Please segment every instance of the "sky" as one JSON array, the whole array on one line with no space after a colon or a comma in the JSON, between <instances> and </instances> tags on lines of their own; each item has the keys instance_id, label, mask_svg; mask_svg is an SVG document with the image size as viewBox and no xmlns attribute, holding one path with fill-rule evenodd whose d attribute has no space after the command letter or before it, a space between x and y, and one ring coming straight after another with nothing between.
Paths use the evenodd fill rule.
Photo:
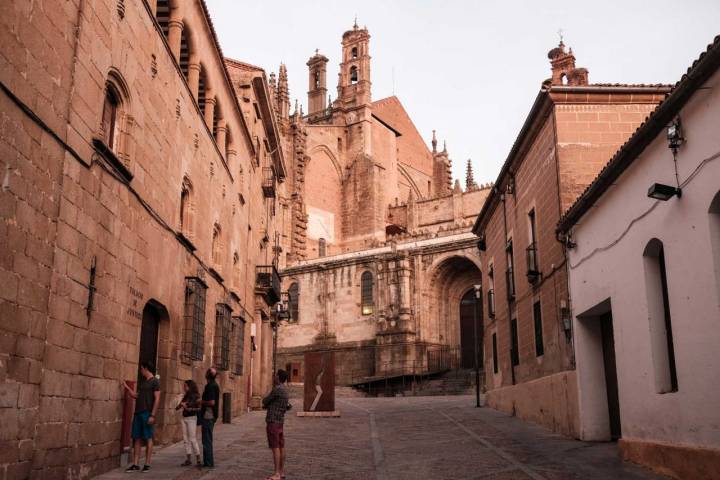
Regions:
<instances>
[{"instance_id":1,"label":"sky","mask_svg":"<svg viewBox=\"0 0 720 480\"><path fill-rule=\"evenodd\" d=\"M359 25L368 27L370 38L372 97L374 101L395 94L400 99L429 146L433 129L437 131L440 146L445 139L453 166L453 176L464 182L467 159L471 159L476 183L494 182L543 82L551 75L547 52L558 44L561 29L565 44L573 49L577 66L588 68L590 83L675 83L720 31L720 0L624 0L553 2L534 0L474 1L432 0L292 1L206 0L224 55L265 68L267 73L277 72L280 62L287 64L291 102L297 98L307 111L308 76L306 62L316 49L329 58L327 78L329 93L335 98L343 32L352 28L355 16Z\"/></svg>"}]
</instances>

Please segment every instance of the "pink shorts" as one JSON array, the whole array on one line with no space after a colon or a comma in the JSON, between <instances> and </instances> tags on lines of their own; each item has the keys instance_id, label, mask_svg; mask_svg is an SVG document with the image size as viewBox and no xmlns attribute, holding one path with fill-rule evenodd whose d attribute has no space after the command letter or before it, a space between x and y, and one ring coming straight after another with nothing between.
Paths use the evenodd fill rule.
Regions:
<instances>
[{"instance_id":1,"label":"pink shorts","mask_svg":"<svg viewBox=\"0 0 720 480\"><path fill-rule=\"evenodd\" d=\"M283 429L284 425L281 423L267 423L266 428L268 443L269 448L274 449L280 448L284 448L284 434Z\"/></svg>"}]
</instances>

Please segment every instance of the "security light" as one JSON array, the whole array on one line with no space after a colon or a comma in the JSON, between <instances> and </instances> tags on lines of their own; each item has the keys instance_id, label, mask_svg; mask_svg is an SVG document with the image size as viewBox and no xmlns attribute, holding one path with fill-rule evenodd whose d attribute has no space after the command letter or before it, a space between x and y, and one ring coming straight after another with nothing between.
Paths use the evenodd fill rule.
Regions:
<instances>
[{"instance_id":1,"label":"security light","mask_svg":"<svg viewBox=\"0 0 720 480\"><path fill-rule=\"evenodd\" d=\"M654 183L648 190L648 197L653 198L659 200L666 201L676 195L680 198L682 193L680 188L658 183Z\"/></svg>"},{"instance_id":2,"label":"security light","mask_svg":"<svg viewBox=\"0 0 720 480\"><path fill-rule=\"evenodd\" d=\"M683 144L685 140L683 137L682 132L681 123L679 117L668 126L667 131L667 139L669 143L668 147L674 151L676 151Z\"/></svg>"}]
</instances>

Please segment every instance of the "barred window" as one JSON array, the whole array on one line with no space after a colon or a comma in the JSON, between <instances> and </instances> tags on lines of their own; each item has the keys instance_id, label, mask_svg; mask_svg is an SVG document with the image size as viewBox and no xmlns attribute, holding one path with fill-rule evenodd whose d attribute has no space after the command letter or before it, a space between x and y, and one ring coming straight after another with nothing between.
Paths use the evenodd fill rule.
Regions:
<instances>
[{"instance_id":1,"label":"barred window","mask_svg":"<svg viewBox=\"0 0 720 480\"><path fill-rule=\"evenodd\" d=\"M184 362L189 362L193 360L202 360L204 353L205 321L205 300L207 287L198 277L186 277L184 312L184 328L182 356Z\"/></svg>"},{"instance_id":2,"label":"barred window","mask_svg":"<svg viewBox=\"0 0 720 480\"><path fill-rule=\"evenodd\" d=\"M373 297L373 276L371 272L365 271L361 277L361 309L363 315L369 315L373 313L373 308L374 304Z\"/></svg>"},{"instance_id":3,"label":"barred window","mask_svg":"<svg viewBox=\"0 0 720 480\"><path fill-rule=\"evenodd\" d=\"M241 317L236 317L232 326L234 330L233 335L235 345L234 348L235 356L233 364L233 373L236 375L243 375L244 346L244 342L245 320Z\"/></svg>"},{"instance_id":4,"label":"barred window","mask_svg":"<svg viewBox=\"0 0 720 480\"><path fill-rule=\"evenodd\" d=\"M228 370L230 365L229 359L230 351L231 310L226 304L216 304L216 319L214 343L214 357L213 362L215 367L220 370Z\"/></svg>"},{"instance_id":5,"label":"barred window","mask_svg":"<svg viewBox=\"0 0 720 480\"><path fill-rule=\"evenodd\" d=\"M297 282L292 283L288 290L289 306L290 322L299 322L299 286Z\"/></svg>"}]
</instances>

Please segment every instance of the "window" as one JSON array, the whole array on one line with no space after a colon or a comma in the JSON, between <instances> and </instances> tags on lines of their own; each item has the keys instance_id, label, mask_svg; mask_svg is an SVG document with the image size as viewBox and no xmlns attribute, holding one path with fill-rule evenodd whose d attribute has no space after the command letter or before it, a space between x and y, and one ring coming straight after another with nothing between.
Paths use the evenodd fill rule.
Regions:
<instances>
[{"instance_id":1,"label":"window","mask_svg":"<svg viewBox=\"0 0 720 480\"><path fill-rule=\"evenodd\" d=\"M259 108L257 103L255 102L253 102L254 111L255 111L256 120L260 120L261 118L261 116Z\"/></svg>"},{"instance_id":2,"label":"window","mask_svg":"<svg viewBox=\"0 0 720 480\"><path fill-rule=\"evenodd\" d=\"M710 241L712 254L714 261L714 268L716 280L715 288L718 296L718 300L720 300L720 192L718 192L711 202L709 210L709 219Z\"/></svg>"},{"instance_id":3,"label":"window","mask_svg":"<svg viewBox=\"0 0 720 480\"><path fill-rule=\"evenodd\" d=\"M299 286L297 282L291 284L288 290L289 300L288 298L290 321L293 322L299 322Z\"/></svg>"},{"instance_id":4,"label":"window","mask_svg":"<svg viewBox=\"0 0 720 480\"><path fill-rule=\"evenodd\" d=\"M497 344L497 337L496 333L492 333L492 350L493 370L496 375L498 372L498 365Z\"/></svg>"},{"instance_id":5,"label":"window","mask_svg":"<svg viewBox=\"0 0 720 480\"><path fill-rule=\"evenodd\" d=\"M543 333L542 316L541 307L541 303L538 299L533 305L534 332L535 334L535 344L536 356L541 356L544 354Z\"/></svg>"},{"instance_id":6,"label":"window","mask_svg":"<svg viewBox=\"0 0 720 480\"><path fill-rule=\"evenodd\" d=\"M216 318L214 344L214 357L213 362L215 367L220 370L229 370L230 341L231 319L231 311L228 305L222 304L216 304Z\"/></svg>"},{"instance_id":7,"label":"window","mask_svg":"<svg viewBox=\"0 0 720 480\"><path fill-rule=\"evenodd\" d=\"M189 76L189 68L190 50L188 41L187 28L182 28L181 34L180 45L180 53L179 62L180 68L185 79L188 80Z\"/></svg>"},{"instance_id":8,"label":"window","mask_svg":"<svg viewBox=\"0 0 720 480\"><path fill-rule=\"evenodd\" d=\"M213 229L212 242L212 261L216 266L221 264L221 230L219 225L215 224Z\"/></svg>"},{"instance_id":9,"label":"window","mask_svg":"<svg viewBox=\"0 0 720 480\"><path fill-rule=\"evenodd\" d=\"M495 303L494 280L494 269L492 263L489 268L488 277L488 284L489 288L487 293L488 311L488 315L491 319L495 317Z\"/></svg>"},{"instance_id":10,"label":"window","mask_svg":"<svg viewBox=\"0 0 720 480\"><path fill-rule=\"evenodd\" d=\"M156 10L156 17L159 24L163 32L166 37L168 36L169 29L170 11L169 0L158 0Z\"/></svg>"},{"instance_id":11,"label":"window","mask_svg":"<svg viewBox=\"0 0 720 480\"><path fill-rule=\"evenodd\" d=\"M200 64L200 68L198 84L198 106L204 117L206 111L207 85L206 70L202 64Z\"/></svg>"},{"instance_id":12,"label":"window","mask_svg":"<svg viewBox=\"0 0 720 480\"><path fill-rule=\"evenodd\" d=\"M106 86L106 90L102 116L102 138L106 146L111 150L115 151L117 146L116 143L117 134L116 134L118 111L120 103L120 98L114 87L109 82Z\"/></svg>"},{"instance_id":13,"label":"window","mask_svg":"<svg viewBox=\"0 0 720 480\"><path fill-rule=\"evenodd\" d=\"M187 238L191 238L191 232L192 194L192 184L186 176L183 180L181 189L180 210L180 232Z\"/></svg>"},{"instance_id":14,"label":"window","mask_svg":"<svg viewBox=\"0 0 720 480\"><path fill-rule=\"evenodd\" d=\"M512 239L507 241L506 252L506 263L507 261L506 279L507 295L509 300L513 300L515 296L514 269L513 250L513 246Z\"/></svg>"},{"instance_id":15,"label":"window","mask_svg":"<svg viewBox=\"0 0 720 480\"><path fill-rule=\"evenodd\" d=\"M352 66L350 70L350 78L351 84L356 84L358 81L358 71L356 66Z\"/></svg>"},{"instance_id":16,"label":"window","mask_svg":"<svg viewBox=\"0 0 720 480\"><path fill-rule=\"evenodd\" d=\"M647 245L643 253L644 259L648 312L648 316L650 323L651 347L655 369L655 384L657 393L665 393L678 391L678 387L672 330L664 249L662 242L657 239L652 239Z\"/></svg>"},{"instance_id":17,"label":"window","mask_svg":"<svg viewBox=\"0 0 720 480\"><path fill-rule=\"evenodd\" d=\"M314 87L315 89L319 89L320 87L320 73L317 71L315 71L314 74Z\"/></svg>"},{"instance_id":18,"label":"window","mask_svg":"<svg viewBox=\"0 0 720 480\"><path fill-rule=\"evenodd\" d=\"M233 334L235 346L234 350L235 354L233 365L233 373L236 375L243 375L244 347L245 320L241 317L236 317L233 327L234 331Z\"/></svg>"},{"instance_id":19,"label":"window","mask_svg":"<svg viewBox=\"0 0 720 480\"><path fill-rule=\"evenodd\" d=\"M537 257L536 223L535 211L533 208L528 215L530 242L526 250L527 258L527 275L529 283L535 283L539 277L539 265Z\"/></svg>"},{"instance_id":20,"label":"window","mask_svg":"<svg viewBox=\"0 0 720 480\"><path fill-rule=\"evenodd\" d=\"M511 321L511 361L513 366L519 365L519 345L518 330L517 319L513 318Z\"/></svg>"},{"instance_id":21,"label":"window","mask_svg":"<svg viewBox=\"0 0 720 480\"><path fill-rule=\"evenodd\" d=\"M241 278L240 259L239 254L236 250L233 255L233 280L235 286L239 287L241 283Z\"/></svg>"},{"instance_id":22,"label":"window","mask_svg":"<svg viewBox=\"0 0 720 480\"><path fill-rule=\"evenodd\" d=\"M358 49L357 47L353 47L351 51L351 57L352 59L356 59L358 56Z\"/></svg>"},{"instance_id":23,"label":"window","mask_svg":"<svg viewBox=\"0 0 720 480\"><path fill-rule=\"evenodd\" d=\"M205 317L205 297L207 287L202 280L196 277L186 277L184 312L183 359L187 364L193 360L202 360L204 353Z\"/></svg>"},{"instance_id":24,"label":"window","mask_svg":"<svg viewBox=\"0 0 720 480\"><path fill-rule=\"evenodd\" d=\"M323 238L319 238L318 243L318 257L324 257L326 254L326 240Z\"/></svg>"},{"instance_id":25,"label":"window","mask_svg":"<svg viewBox=\"0 0 720 480\"><path fill-rule=\"evenodd\" d=\"M373 313L374 302L373 299L373 274L369 271L365 271L361 277L361 309L362 315L369 315Z\"/></svg>"}]
</instances>

